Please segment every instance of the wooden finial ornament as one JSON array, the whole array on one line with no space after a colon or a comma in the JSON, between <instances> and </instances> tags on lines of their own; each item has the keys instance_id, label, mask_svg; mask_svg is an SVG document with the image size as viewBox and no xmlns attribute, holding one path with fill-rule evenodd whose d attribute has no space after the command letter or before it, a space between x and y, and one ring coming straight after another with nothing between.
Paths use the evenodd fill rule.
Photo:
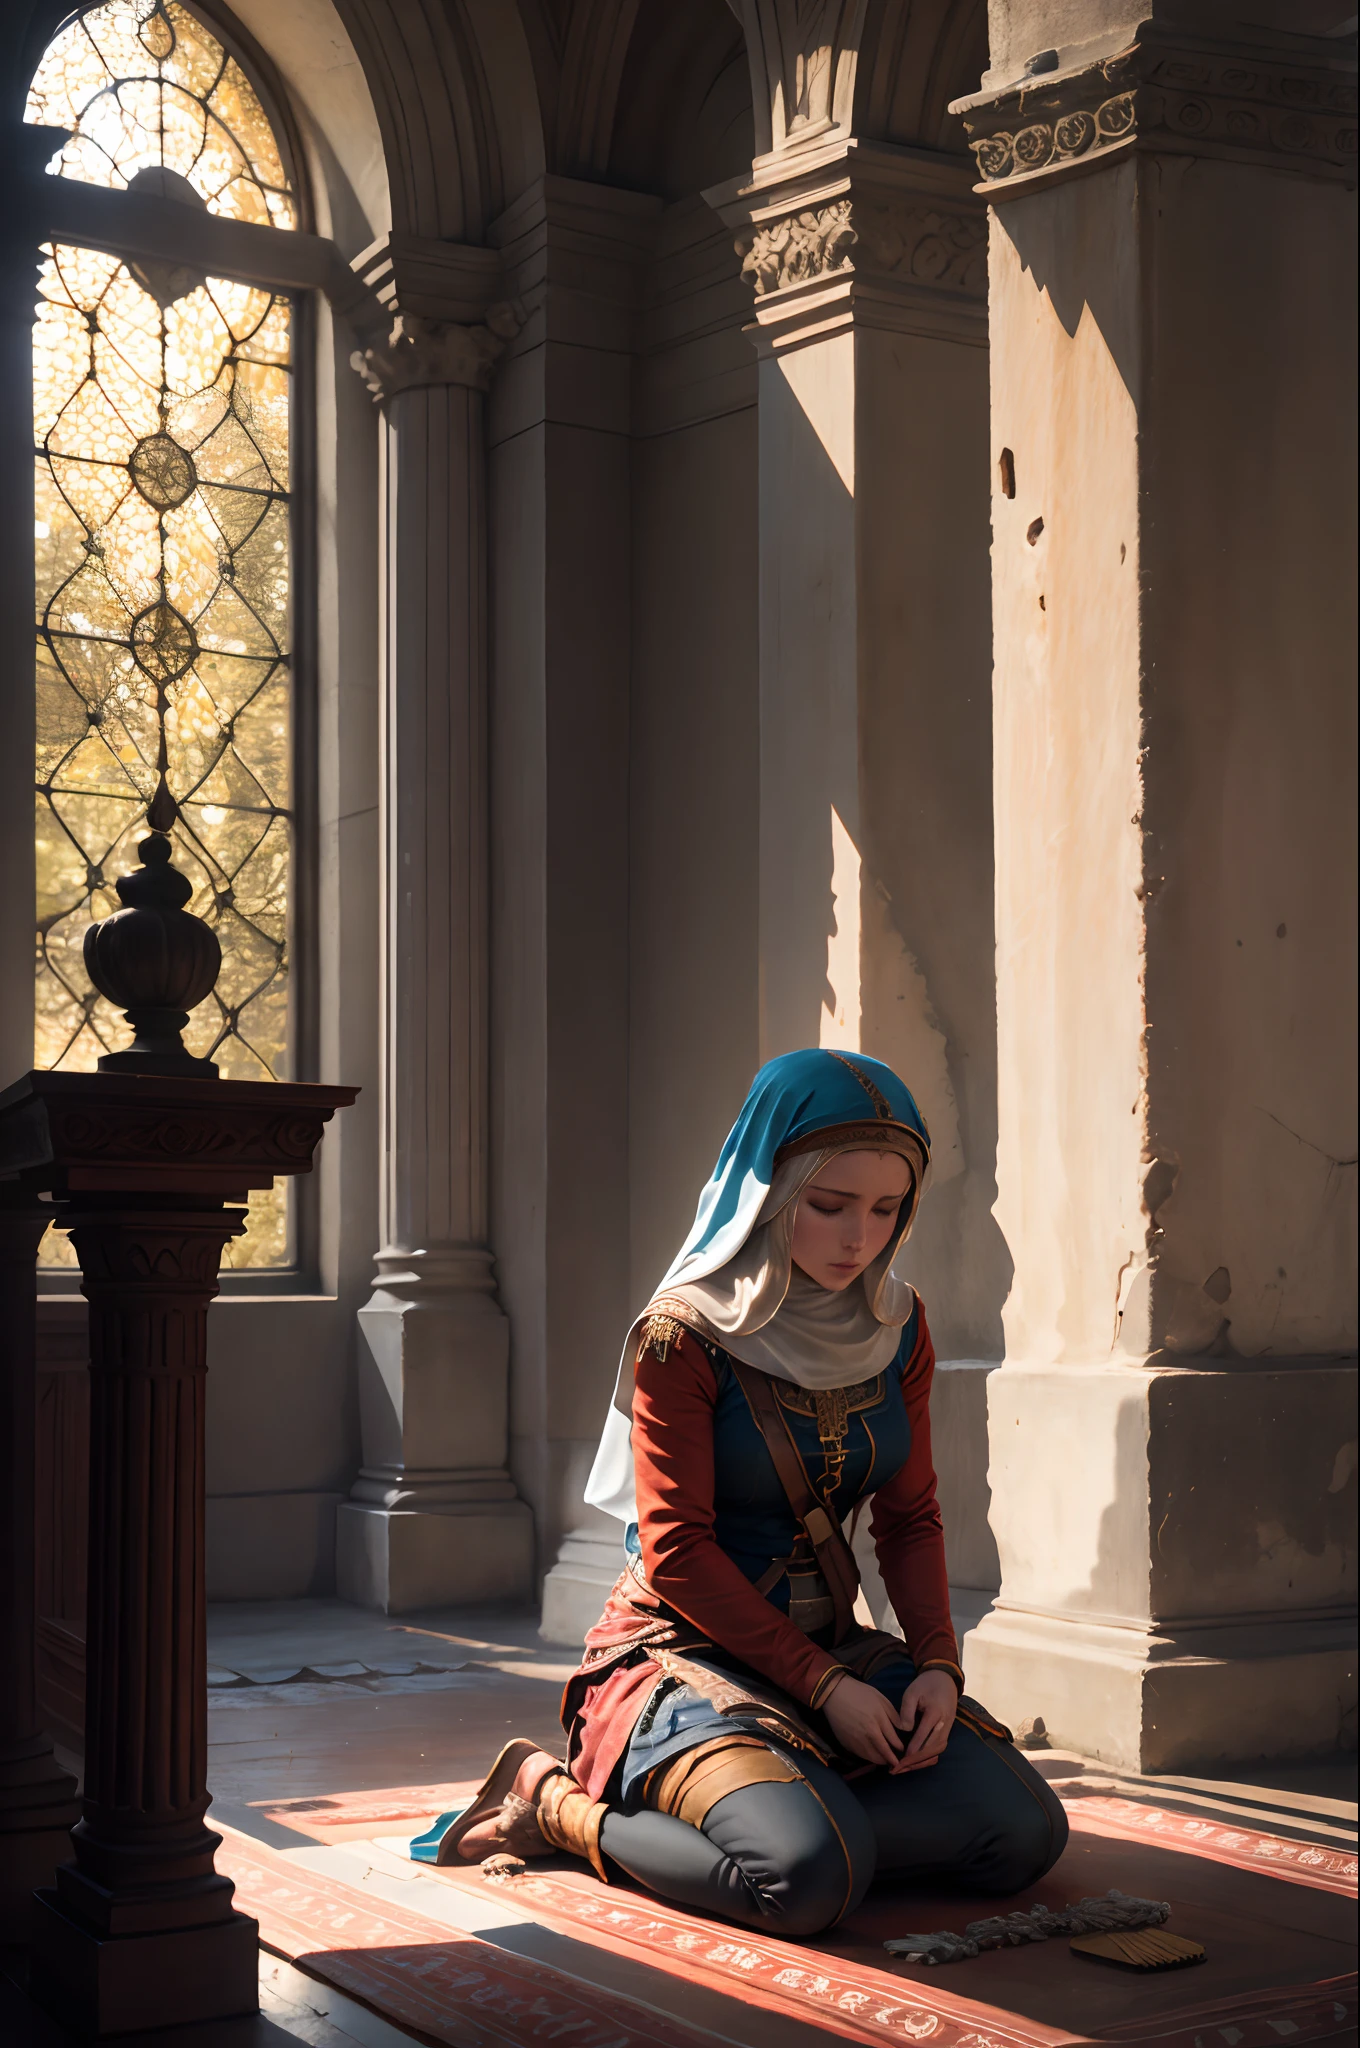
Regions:
<instances>
[{"instance_id":1,"label":"wooden finial ornament","mask_svg":"<svg viewBox=\"0 0 1360 2048\"><path fill-rule=\"evenodd\" d=\"M213 1061L191 1055L183 1045L181 1034L192 1009L206 998L216 983L221 965L221 948L212 928L185 908L192 895L192 884L171 862L171 842L160 828L139 843L141 868L114 884L124 908L87 928L83 948L85 967L96 989L124 1012L135 1033L131 1048L99 1057L99 1071L214 1078L219 1070Z\"/></svg>"}]
</instances>

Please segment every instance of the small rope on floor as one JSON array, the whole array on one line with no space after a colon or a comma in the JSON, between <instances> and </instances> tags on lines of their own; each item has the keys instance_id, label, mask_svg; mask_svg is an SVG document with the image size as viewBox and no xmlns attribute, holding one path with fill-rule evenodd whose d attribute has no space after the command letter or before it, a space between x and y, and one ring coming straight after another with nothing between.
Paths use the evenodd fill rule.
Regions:
<instances>
[{"instance_id":1,"label":"small rope on floor","mask_svg":"<svg viewBox=\"0 0 1360 2048\"><path fill-rule=\"evenodd\" d=\"M1163 1925L1170 1916L1170 1904L1128 1896L1112 1888L1103 1898L1089 1897L1055 1912L1040 1903L1030 1910L971 1922L962 1935L948 1930L908 1935L883 1943L891 1955L931 1965L973 1958L982 1951L1048 1940L1056 1937L1140 1929Z\"/></svg>"}]
</instances>

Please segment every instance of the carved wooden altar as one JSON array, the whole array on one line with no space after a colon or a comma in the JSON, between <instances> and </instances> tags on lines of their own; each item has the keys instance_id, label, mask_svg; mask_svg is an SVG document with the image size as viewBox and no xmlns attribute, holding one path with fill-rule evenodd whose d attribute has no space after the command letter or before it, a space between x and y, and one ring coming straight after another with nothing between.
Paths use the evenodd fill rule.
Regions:
<instances>
[{"instance_id":1,"label":"carved wooden altar","mask_svg":"<svg viewBox=\"0 0 1360 2048\"><path fill-rule=\"evenodd\" d=\"M207 1316L224 1243L242 1230L250 1191L309 1170L326 1121L357 1094L354 1088L190 1078L126 1070L97 1073L33 1072L0 1095L0 1180L6 1187L8 1310L28 1299L27 1322L7 1351L6 1397L19 1423L9 1454L22 1496L27 1457L27 1567L13 1576L30 1594L4 1608L6 1677L0 1711L0 1738L25 1739L19 1723L33 1712L32 1512L32 1261L43 1222L52 1215L73 1237L90 1306L90 1484L85 1787L72 1858L57 1869L55 1888L39 1890L32 1969L34 1990L55 2011L95 2036L254 2011L257 2001L256 1923L233 1909L231 1884L212 1864L218 1837L206 1826L206 1598L204 1564L204 1416ZM64 1792L48 1767L54 1806Z\"/></svg>"}]
</instances>

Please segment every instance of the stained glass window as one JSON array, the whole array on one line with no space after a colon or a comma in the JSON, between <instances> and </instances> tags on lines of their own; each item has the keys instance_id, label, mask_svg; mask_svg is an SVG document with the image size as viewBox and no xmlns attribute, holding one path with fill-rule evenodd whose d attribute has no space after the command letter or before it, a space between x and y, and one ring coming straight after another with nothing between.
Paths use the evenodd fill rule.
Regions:
<instances>
[{"instance_id":1,"label":"stained glass window","mask_svg":"<svg viewBox=\"0 0 1360 2048\"><path fill-rule=\"evenodd\" d=\"M216 929L224 960L216 990L193 1014L184 1042L231 1078L287 1077L290 1045L289 911L293 861L289 459L291 301L285 296L171 263L55 244L44 252L34 344L38 656L36 1064L84 1068L129 1040L123 1017L91 988L80 952L88 924L120 908L112 883L133 867L159 777L159 732L165 730L164 779L177 808L173 858L195 887L190 907ZM221 45L174 0L108 0L70 24L48 49L33 88L28 118L74 130L58 162L62 175L153 190L229 216L291 227L292 206L276 143L254 90ZM252 1200L247 1235L228 1247L227 1263L260 1268L291 1262L286 1184ZM50 1232L45 1263L74 1263L66 1243Z\"/></svg>"},{"instance_id":2,"label":"stained glass window","mask_svg":"<svg viewBox=\"0 0 1360 2048\"><path fill-rule=\"evenodd\" d=\"M62 176L122 189L138 181L145 190L166 190L166 177L186 183L210 212L287 229L295 225L294 204L275 135L259 99L240 67L203 25L172 0L109 0L82 13L51 43L32 82L26 119L72 131L55 164Z\"/></svg>"}]
</instances>

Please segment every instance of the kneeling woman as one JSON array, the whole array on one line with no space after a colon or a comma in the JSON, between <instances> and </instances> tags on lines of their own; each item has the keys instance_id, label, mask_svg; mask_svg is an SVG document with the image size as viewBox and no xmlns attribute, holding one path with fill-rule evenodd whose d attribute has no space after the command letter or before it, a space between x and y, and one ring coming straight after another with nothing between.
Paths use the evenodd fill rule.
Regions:
<instances>
[{"instance_id":1,"label":"kneeling woman","mask_svg":"<svg viewBox=\"0 0 1360 2048\"><path fill-rule=\"evenodd\" d=\"M928 1429L934 1355L921 1302L894 1269L926 1183L930 1140L909 1091L882 1063L811 1049L773 1060L758 1076L703 1195L689 1239L630 1337L587 1497L625 1522L625 1566L564 1697L567 1767L526 1741L508 1744L477 1799L440 1843L441 1862L573 1850L607 1877L612 1863L666 1899L772 1933L810 1936L852 1910L877 1872L1004 1895L1030 1885L1052 1866L1067 1840L1062 1807L998 1725L962 1695ZM877 1632L855 1618L858 1576L842 1527L868 1505L877 1560L904 1638Z\"/></svg>"}]
</instances>

